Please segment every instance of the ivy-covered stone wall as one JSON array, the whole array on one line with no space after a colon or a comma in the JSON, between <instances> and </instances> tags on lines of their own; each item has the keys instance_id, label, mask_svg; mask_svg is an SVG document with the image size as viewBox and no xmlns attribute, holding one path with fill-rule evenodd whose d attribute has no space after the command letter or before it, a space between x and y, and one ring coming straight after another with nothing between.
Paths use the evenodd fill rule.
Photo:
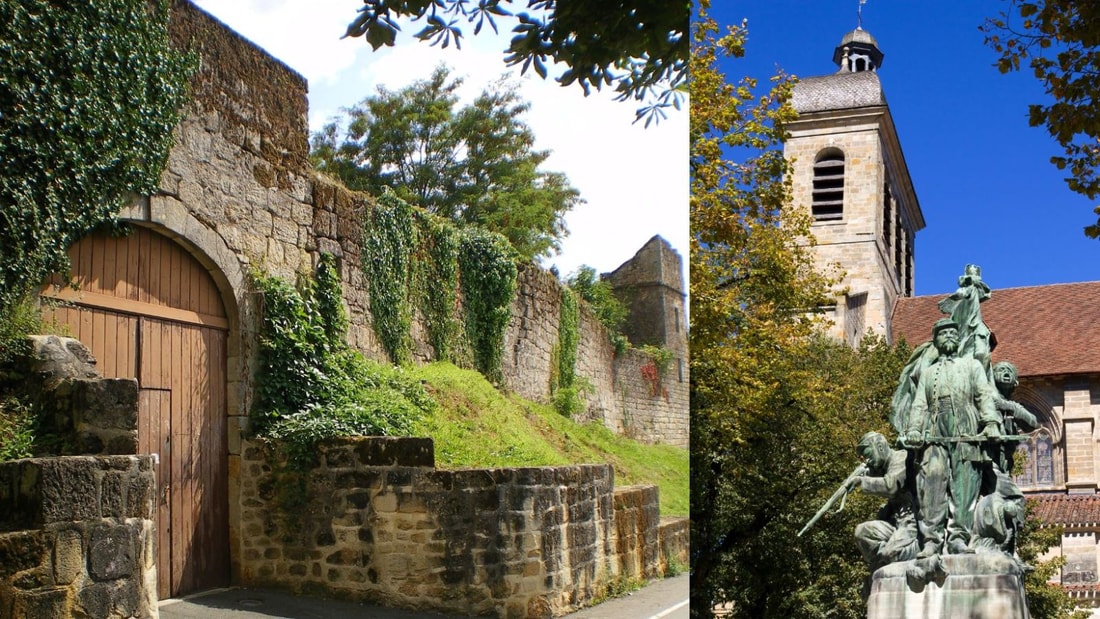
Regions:
<instances>
[{"instance_id":1,"label":"ivy-covered stone wall","mask_svg":"<svg viewBox=\"0 0 1100 619\"><path fill-rule=\"evenodd\" d=\"M393 360L379 336L371 309L371 287L363 268L364 219L379 206L375 197L353 193L310 170L308 162L306 82L300 76L188 2L180 1L173 7L172 30L175 41L202 56L185 118L177 129L177 146L173 149L157 195L139 199L122 216L174 238L207 267L222 293L230 318L228 373L230 455L240 456L239 440L252 402L258 300L248 283L251 268L293 281L298 273L312 272L322 251L337 256L349 316L348 343L374 359ZM638 385L641 366L630 357L616 357L601 326L591 313L582 309L576 373L588 385L586 418L599 420L618 432L631 431L636 438L687 446L687 389L672 388L655 396L645 384ZM538 267L520 265L515 295L500 354L503 385L531 399L549 401L553 382L553 358L558 340L561 288L554 277ZM412 302L409 359L425 363L438 358L423 310ZM457 343L458 362L473 365L469 341ZM666 387L680 382L661 377Z\"/></svg>"},{"instance_id":2,"label":"ivy-covered stone wall","mask_svg":"<svg viewBox=\"0 0 1100 619\"><path fill-rule=\"evenodd\" d=\"M175 41L200 55L200 66L193 80L192 95L156 195L139 198L121 214L124 219L173 238L207 268L220 291L228 316L227 401L230 485L230 536L235 575L239 572L242 549L240 471L257 366L259 295L251 288L249 272L254 269L292 281L300 274L313 271L322 252L334 254L340 271L349 318L348 343L373 359L393 360L377 332L371 309L371 287L363 268L364 222L380 202L375 197L353 193L308 168L307 84L303 78L190 3L182 0L174 4L171 30ZM687 446L687 392L670 389L668 399L636 384L640 369L631 366L631 357L615 357L603 329L589 312L581 311L576 373L591 385L584 417L600 420L616 431L632 430L637 438ZM528 397L550 401L554 350L558 340L561 290L556 278L536 267L520 266L511 313L500 352L502 385ZM417 303L411 313L409 360L431 362L437 355L424 313ZM472 366L470 343L459 341L455 358ZM683 419L680 430L645 420L651 416Z\"/></svg>"}]
</instances>

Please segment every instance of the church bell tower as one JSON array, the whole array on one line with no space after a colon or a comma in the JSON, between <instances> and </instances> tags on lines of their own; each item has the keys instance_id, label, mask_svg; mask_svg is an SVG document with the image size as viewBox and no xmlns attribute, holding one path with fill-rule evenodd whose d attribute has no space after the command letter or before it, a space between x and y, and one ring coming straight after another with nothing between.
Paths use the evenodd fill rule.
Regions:
<instances>
[{"instance_id":1,"label":"church bell tower","mask_svg":"<svg viewBox=\"0 0 1100 619\"><path fill-rule=\"evenodd\" d=\"M834 322L833 335L855 346L869 329L894 341L889 320L897 298L912 296L915 235L925 224L878 75L884 56L873 37L860 27L846 34L833 52L833 61L839 68L835 73L802 79L794 87L792 100L799 117L788 125L789 137L785 144L785 156L792 161L793 204L813 213L812 231L816 238L815 259L822 267L836 264L847 273L841 285L848 290L823 309Z\"/></svg>"}]
</instances>

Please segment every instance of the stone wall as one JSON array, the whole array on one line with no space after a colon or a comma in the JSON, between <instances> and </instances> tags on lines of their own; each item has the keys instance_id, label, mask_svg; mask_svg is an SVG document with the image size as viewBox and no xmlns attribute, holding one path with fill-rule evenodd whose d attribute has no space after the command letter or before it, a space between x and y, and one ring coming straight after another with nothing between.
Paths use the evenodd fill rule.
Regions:
<instances>
[{"instance_id":1,"label":"stone wall","mask_svg":"<svg viewBox=\"0 0 1100 619\"><path fill-rule=\"evenodd\" d=\"M593 388L586 394L587 410L578 419L599 421L615 432L646 442L670 444L687 448L689 434L687 361L684 353L675 354L669 366L657 372L657 382L645 380L642 368L648 365L657 369L649 355L635 349L616 355L607 332L590 307L582 302L580 314L576 376ZM559 336L562 286L553 275L537 267L521 266L511 322L505 336L504 377L506 386L528 399L545 402L551 399L551 378L556 369L552 367Z\"/></svg>"},{"instance_id":2,"label":"stone wall","mask_svg":"<svg viewBox=\"0 0 1100 619\"><path fill-rule=\"evenodd\" d=\"M28 336L25 352L0 369L0 389L21 395L40 410L38 434L51 436L57 449L54 453L65 455L125 455L138 453L137 413L138 409L138 385L135 379L104 379L99 376L94 359L87 348L76 339L54 335Z\"/></svg>"},{"instance_id":3,"label":"stone wall","mask_svg":"<svg viewBox=\"0 0 1100 619\"><path fill-rule=\"evenodd\" d=\"M127 209L122 216L176 238L207 266L221 290L231 317L230 354L230 432L237 434L250 407L254 357L256 300L249 290L246 274L254 265L275 276L291 279L315 267L320 251L338 256L350 319L349 342L376 360L387 356L371 326L368 288L360 269L361 213L374 206L373 197L348 191L311 171L308 162L305 80L188 2L176 3L171 28L177 43L202 55L203 63L193 83L192 100L177 132L177 146L172 151L158 194ZM551 356L557 341L560 286L554 277L537 267L523 266L504 352L506 386L531 399L549 400ZM616 383L615 360L602 327L589 312L582 317L578 371L595 386L589 398L589 415L616 429L618 418L648 414L631 410L629 387ZM413 324L416 360L423 362L434 359L421 324ZM674 393L660 414L687 417L687 401ZM687 436L637 435L641 439L687 445Z\"/></svg>"},{"instance_id":4,"label":"stone wall","mask_svg":"<svg viewBox=\"0 0 1100 619\"><path fill-rule=\"evenodd\" d=\"M241 524L244 534L238 581L246 586L278 586L296 591L367 600L391 606L465 614L507 617L546 617L564 614L590 601L615 579L658 576L663 556L686 556L686 538L676 535L674 523L664 537L672 546L661 551L656 487L640 487L614 491L612 467L600 465L503 469L435 470L431 439L362 438L330 443L320 448L317 466L306 475L303 487L272 471L278 469L259 444L245 443L241 475Z\"/></svg>"},{"instance_id":5,"label":"stone wall","mask_svg":"<svg viewBox=\"0 0 1100 619\"><path fill-rule=\"evenodd\" d=\"M156 617L155 484L152 456L109 456L105 457L69 457L17 460L0 464L0 617L16 619L65 619L83 617Z\"/></svg>"}]
</instances>

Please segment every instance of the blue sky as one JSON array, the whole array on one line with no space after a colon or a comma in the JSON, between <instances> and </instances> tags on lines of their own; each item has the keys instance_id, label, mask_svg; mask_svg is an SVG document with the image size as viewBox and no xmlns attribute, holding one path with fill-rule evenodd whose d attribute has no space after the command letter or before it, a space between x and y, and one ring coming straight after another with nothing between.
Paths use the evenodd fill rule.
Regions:
<instances>
[{"instance_id":1,"label":"blue sky","mask_svg":"<svg viewBox=\"0 0 1100 619\"><path fill-rule=\"evenodd\" d=\"M1045 129L1028 127L1026 106L1046 100L1041 87L1029 72L1001 75L993 65L997 55L984 45L979 25L1009 5L996 0L949 2L945 0L869 0L863 8L862 27L873 35L885 57L879 74L927 226L917 234L915 250L915 292L920 295L950 292L967 262L982 266L984 279L994 288L1100 280L1100 241L1086 238L1081 229L1097 219L1092 210L1096 203L1070 191L1049 158L1061 151ZM746 57L726 64L729 79L749 74L764 82L779 67L790 74L807 77L835 72L831 54L845 33L857 27L857 0L758 0L734 3L717 0L711 14L722 23L737 23L747 17L749 32Z\"/></svg>"}]
</instances>

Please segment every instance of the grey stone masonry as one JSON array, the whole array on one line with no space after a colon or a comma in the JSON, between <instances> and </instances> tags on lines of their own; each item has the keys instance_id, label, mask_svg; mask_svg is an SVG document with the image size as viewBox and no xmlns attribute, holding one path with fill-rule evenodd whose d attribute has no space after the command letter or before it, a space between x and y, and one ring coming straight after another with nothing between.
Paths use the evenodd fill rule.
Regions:
<instances>
[{"instance_id":1,"label":"grey stone masonry","mask_svg":"<svg viewBox=\"0 0 1100 619\"><path fill-rule=\"evenodd\" d=\"M40 619L156 617L155 482L152 456L108 456L29 459L0 463L0 617L15 619Z\"/></svg>"}]
</instances>

